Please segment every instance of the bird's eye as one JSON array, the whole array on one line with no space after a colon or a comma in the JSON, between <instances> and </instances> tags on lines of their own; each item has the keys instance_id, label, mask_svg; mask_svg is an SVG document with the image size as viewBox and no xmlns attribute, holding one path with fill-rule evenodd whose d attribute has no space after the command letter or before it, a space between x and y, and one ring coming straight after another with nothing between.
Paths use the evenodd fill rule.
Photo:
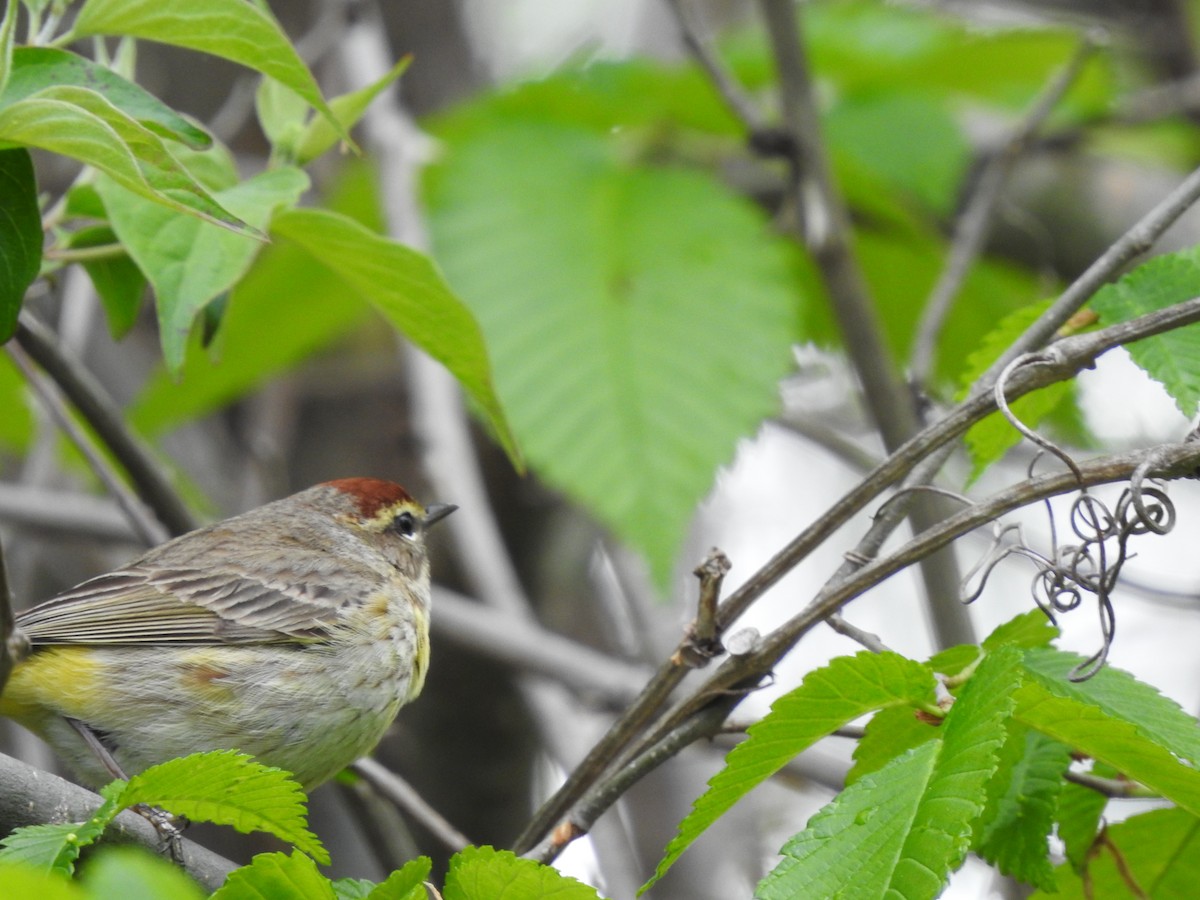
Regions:
<instances>
[{"instance_id":1,"label":"bird's eye","mask_svg":"<svg viewBox=\"0 0 1200 900\"><path fill-rule=\"evenodd\" d=\"M405 537L411 537L417 532L417 518L410 512L404 512L394 517L389 529Z\"/></svg>"}]
</instances>

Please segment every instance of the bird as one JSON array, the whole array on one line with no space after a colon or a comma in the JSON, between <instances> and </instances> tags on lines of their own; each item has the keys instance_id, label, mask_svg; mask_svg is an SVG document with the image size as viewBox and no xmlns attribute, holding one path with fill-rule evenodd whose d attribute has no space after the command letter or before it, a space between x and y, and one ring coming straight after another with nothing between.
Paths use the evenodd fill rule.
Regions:
<instances>
[{"instance_id":1,"label":"bird","mask_svg":"<svg viewBox=\"0 0 1200 900\"><path fill-rule=\"evenodd\" d=\"M16 664L0 699L0 713L43 738L83 782L94 786L200 750L236 750L289 772L306 791L324 782L375 747L404 705L421 693L429 664L430 565L425 544L425 531L456 509L453 504L420 505L400 484L358 476L329 481L163 543L133 561L19 613L16 633L28 642L28 654Z\"/></svg>"}]
</instances>

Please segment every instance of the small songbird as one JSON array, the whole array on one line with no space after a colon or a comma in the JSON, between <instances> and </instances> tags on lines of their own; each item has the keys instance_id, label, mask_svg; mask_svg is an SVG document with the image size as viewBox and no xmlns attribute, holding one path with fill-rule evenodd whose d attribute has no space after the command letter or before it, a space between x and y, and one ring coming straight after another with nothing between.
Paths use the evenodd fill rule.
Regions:
<instances>
[{"instance_id":1,"label":"small songbird","mask_svg":"<svg viewBox=\"0 0 1200 900\"><path fill-rule=\"evenodd\" d=\"M420 506L400 485L370 478L350 478L325 483L162 544L122 568L94 578L17 616L17 626L32 650L15 668L0 700L0 711L42 737L86 781L95 785L195 751L233 748L291 772L306 790L315 787L376 746L401 707L421 692L429 662L430 571L424 538L426 529L453 511L453 505Z\"/></svg>"}]
</instances>

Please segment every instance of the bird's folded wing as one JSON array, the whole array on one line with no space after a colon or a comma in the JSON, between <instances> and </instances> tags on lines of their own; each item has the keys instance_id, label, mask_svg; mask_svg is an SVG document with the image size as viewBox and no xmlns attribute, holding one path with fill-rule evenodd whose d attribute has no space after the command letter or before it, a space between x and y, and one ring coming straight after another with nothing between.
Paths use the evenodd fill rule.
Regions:
<instances>
[{"instance_id":1,"label":"bird's folded wing","mask_svg":"<svg viewBox=\"0 0 1200 900\"><path fill-rule=\"evenodd\" d=\"M232 578L228 570L218 574L198 569L183 568L144 570L135 566L94 578L18 615L17 625L33 644L210 644L321 641L337 618L338 606L311 585L261 580L240 573Z\"/></svg>"}]
</instances>

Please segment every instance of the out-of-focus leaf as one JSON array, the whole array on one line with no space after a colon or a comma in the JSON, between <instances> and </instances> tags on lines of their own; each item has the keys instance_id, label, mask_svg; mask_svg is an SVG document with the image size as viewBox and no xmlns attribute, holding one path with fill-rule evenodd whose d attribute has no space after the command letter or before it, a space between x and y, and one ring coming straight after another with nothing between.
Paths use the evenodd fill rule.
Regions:
<instances>
[{"instance_id":1,"label":"out-of-focus leaf","mask_svg":"<svg viewBox=\"0 0 1200 900\"><path fill-rule=\"evenodd\" d=\"M331 99L330 106L335 116L342 126L342 133L348 132L361 117L376 97L399 78L409 65L412 57L404 57L377 81L359 90ZM326 152L342 137L324 118L314 117L304 128L297 141L296 156L298 163L304 165Z\"/></svg>"},{"instance_id":2,"label":"out-of-focus leaf","mask_svg":"<svg viewBox=\"0 0 1200 900\"><path fill-rule=\"evenodd\" d=\"M37 186L31 157L27 149L0 150L0 345L10 339L16 328L17 319L26 291L38 275L42 250L42 229L37 197Z\"/></svg>"}]
</instances>

